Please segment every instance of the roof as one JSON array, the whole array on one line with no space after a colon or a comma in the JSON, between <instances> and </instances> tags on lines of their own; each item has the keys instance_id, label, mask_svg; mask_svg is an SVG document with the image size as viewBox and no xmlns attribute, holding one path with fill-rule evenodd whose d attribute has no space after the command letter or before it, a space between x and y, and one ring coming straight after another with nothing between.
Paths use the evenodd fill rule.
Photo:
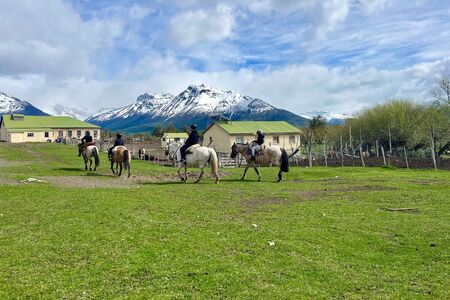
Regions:
<instances>
[{"instance_id":1,"label":"roof","mask_svg":"<svg viewBox=\"0 0 450 300\"><path fill-rule=\"evenodd\" d=\"M14 130L17 132L18 130L29 131L42 131L47 129L58 128L100 128L99 126L86 122L67 116L31 116L27 115L21 120L13 120L10 115L3 115L2 117L4 121L5 127L9 130Z\"/></svg>"},{"instance_id":2,"label":"roof","mask_svg":"<svg viewBox=\"0 0 450 300\"><path fill-rule=\"evenodd\" d=\"M179 133L164 133L164 135L168 138L186 138L188 137L187 133L183 132Z\"/></svg>"},{"instance_id":3,"label":"roof","mask_svg":"<svg viewBox=\"0 0 450 300\"><path fill-rule=\"evenodd\" d=\"M230 122L217 122L213 124L216 124L223 129L228 133L232 135L239 134L255 134L256 131L259 130L266 134L281 134L296 133L300 134L301 130L298 128L285 121L234 121ZM204 130L207 131L212 125Z\"/></svg>"}]
</instances>

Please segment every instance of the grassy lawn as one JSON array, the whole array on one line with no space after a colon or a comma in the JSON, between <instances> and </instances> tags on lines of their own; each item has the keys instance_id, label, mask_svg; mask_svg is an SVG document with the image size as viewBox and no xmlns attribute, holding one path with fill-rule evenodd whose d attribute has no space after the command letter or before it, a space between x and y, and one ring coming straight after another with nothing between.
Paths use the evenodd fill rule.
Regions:
<instances>
[{"instance_id":1,"label":"grassy lawn","mask_svg":"<svg viewBox=\"0 0 450 300\"><path fill-rule=\"evenodd\" d=\"M208 177L199 184L183 184L173 177L176 170L139 161L132 161L132 179L112 177L104 153L100 170L95 173L83 171L81 158L76 157L76 147L52 144L3 145L0 150L0 298L202 298L275 299L298 298L430 298L450 299L450 271L450 172L426 170L403 170L376 168L291 168L283 183L275 183L277 169L262 169L263 182L256 182L256 176L249 171L248 181L238 181L243 169L226 169L220 184L216 185ZM19 183L29 177L44 179L44 183Z\"/></svg>"}]
</instances>

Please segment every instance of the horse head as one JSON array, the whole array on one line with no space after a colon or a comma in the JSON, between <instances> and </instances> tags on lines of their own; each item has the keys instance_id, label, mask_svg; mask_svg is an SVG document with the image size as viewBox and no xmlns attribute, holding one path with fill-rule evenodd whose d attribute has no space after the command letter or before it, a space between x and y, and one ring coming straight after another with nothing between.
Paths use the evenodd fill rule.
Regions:
<instances>
[{"instance_id":1,"label":"horse head","mask_svg":"<svg viewBox=\"0 0 450 300\"><path fill-rule=\"evenodd\" d=\"M182 144L175 142L169 144L167 150L165 152L166 156L171 160L174 160L177 152L180 149L181 145Z\"/></svg>"}]
</instances>

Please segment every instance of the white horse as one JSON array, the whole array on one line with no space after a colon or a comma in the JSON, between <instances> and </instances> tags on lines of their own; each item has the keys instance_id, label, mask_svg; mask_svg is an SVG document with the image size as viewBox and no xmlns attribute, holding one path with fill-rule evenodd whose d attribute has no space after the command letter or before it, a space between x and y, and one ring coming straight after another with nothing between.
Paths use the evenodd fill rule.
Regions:
<instances>
[{"instance_id":1,"label":"white horse","mask_svg":"<svg viewBox=\"0 0 450 300\"><path fill-rule=\"evenodd\" d=\"M88 170L88 166L87 165L90 161L89 170L93 170L92 169L92 157L94 158L95 164L93 172L94 170L95 172L100 163L99 156L99 152L97 147L93 145L86 146L83 150L83 147L81 143L78 146L79 153L80 153L84 160L85 166L85 170Z\"/></svg>"},{"instance_id":2,"label":"white horse","mask_svg":"<svg viewBox=\"0 0 450 300\"><path fill-rule=\"evenodd\" d=\"M168 149L166 153L170 160L175 161L178 167L177 171L181 181L186 182L187 180L187 166L197 166L200 168L201 172L198 179L194 182L199 183L204 173L204 169L207 163L211 163L212 174L215 178L215 183L218 183L219 179L218 170L218 160L217 155L214 149L202 146L198 146L191 152L193 153L189 153L190 148L188 148L186 158L186 163L180 162L181 158L181 154L180 149L182 144L177 142L173 142L168 145ZM180 170L184 165L184 177L181 175Z\"/></svg>"}]
</instances>

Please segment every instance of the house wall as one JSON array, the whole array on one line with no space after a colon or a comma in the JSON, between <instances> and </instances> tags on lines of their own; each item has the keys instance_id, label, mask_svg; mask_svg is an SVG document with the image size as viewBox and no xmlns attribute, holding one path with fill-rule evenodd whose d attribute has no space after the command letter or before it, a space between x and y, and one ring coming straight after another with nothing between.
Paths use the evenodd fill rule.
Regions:
<instances>
[{"instance_id":1,"label":"house wall","mask_svg":"<svg viewBox=\"0 0 450 300\"><path fill-rule=\"evenodd\" d=\"M218 125L214 124L203 134L204 138L203 145L206 146L210 143L210 138L214 139L210 146L214 148L218 152L230 153L232 145L236 142L249 143L257 138L255 137L257 136L248 134L246 135L230 135ZM300 144L300 134L265 134L265 146L277 145L286 149L287 152L291 152L295 150ZM274 137L279 137L279 142L277 143L274 141ZM295 140L290 141L290 136L294 136Z\"/></svg>"},{"instance_id":2,"label":"house wall","mask_svg":"<svg viewBox=\"0 0 450 300\"><path fill-rule=\"evenodd\" d=\"M234 142L231 135L230 135L220 127L216 124L213 124L208 130L203 133L203 146L208 146L209 143L210 145L209 147L214 148L218 152L223 152L227 153L231 152L231 147ZM212 142L210 142L212 138Z\"/></svg>"},{"instance_id":3,"label":"house wall","mask_svg":"<svg viewBox=\"0 0 450 300\"><path fill-rule=\"evenodd\" d=\"M81 130L81 137L84 136L86 129L76 129L78 128L70 129L52 129L48 131L48 137L45 137L45 132L37 131L15 132L10 133L7 129L2 126L0 130L0 140L4 140L11 143L34 142L47 142L47 140L53 141L59 137L59 131L62 131L62 138L68 138L68 131L72 129L72 137L77 137L77 130ZM94 137L94 131L97 131L97 136L93 138L95 140L100 138L100 133L101 133L99 129L95 128L96 129L89 129ZM33 133L33 136L31 137L28 136L28 133Z\"/></svg>"}]
</instances>

